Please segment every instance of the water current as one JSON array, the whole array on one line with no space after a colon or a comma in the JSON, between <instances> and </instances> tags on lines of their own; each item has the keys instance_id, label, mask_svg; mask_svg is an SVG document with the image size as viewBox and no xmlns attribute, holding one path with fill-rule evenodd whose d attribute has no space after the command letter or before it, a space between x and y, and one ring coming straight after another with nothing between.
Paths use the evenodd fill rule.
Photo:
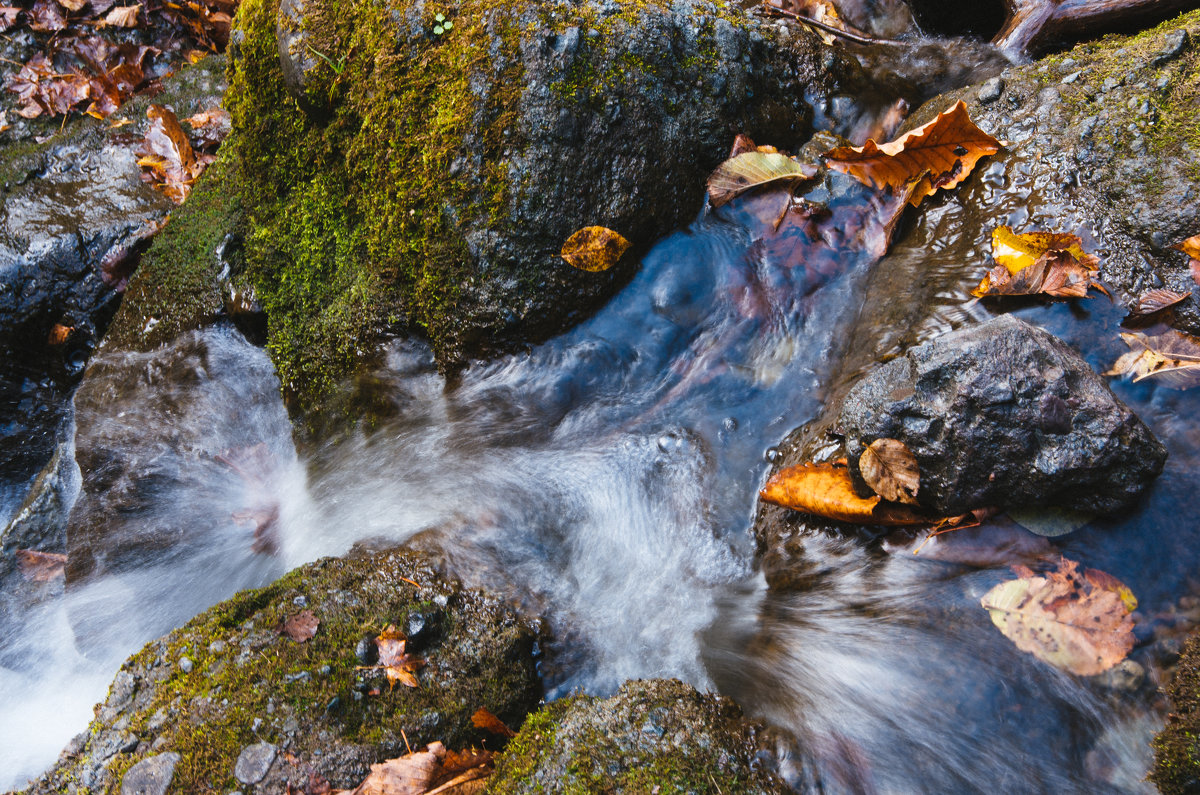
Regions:
<instances>
[{"instance_id":1,"label":"water current","mask_svg":"<svg viewBox=\"0 0 1200 795\"><path fill-rule=\"evenodd\" d=\"M796 540L804 587L767 589L751 533L757 494L787 433L816 417L836 387L895 348L897 317L909 342L987 316L965 293L986 259L968 243L946 247L908 238L879 264L894 207L848 179L832 175L805 196L827 210L806 220L800 212L774 230L782 194L751 195L702 216L652 249L634 280L600 313L571 332L527 352L472 367L449 386L420 341L393 341L369 385L381 423L299 454L267 355L227 327L213 327L149 354L101 354L88 377L113 381L112 400L79 407L77 422L120 439L150 488L146 509L106 519L112 537L155 538L156 552L110 553L105 576L24 608L20 631L0 639L0 787L15 787L47 767L70 738L83 729L121 661L142 644L241 588L261 585L305 561L346 552L355 542L410 541L441 550L459 578L504 592L547 625L550 637L543 668L548 699L578 690L605 695L627 678L673 676L732 695L747 712L778 727L783 770L799 789L816 792L1143 792L1150 738L1162 719L1154 663L1177 602L1195 588L1196 539L1176 518L1198 482L1186 396L1149 385L1114 385L1171 449L1171 462L1144 507L1132 515L1098 520L1056 544L1065 555L1123 578L1141 599L1140 652L1149 680L1123 688L1062 673L1019 652L993 628L978 598L1008 574L1003 565L979 568L927 560L873 536L815 531ZM1112 361L1119 309L1094 301L1083 308L1029 306L1019 311L1081 347L1099 370ZM279 510L273 551L257 551L244 512Z\"/></svg>"}]
</instances>

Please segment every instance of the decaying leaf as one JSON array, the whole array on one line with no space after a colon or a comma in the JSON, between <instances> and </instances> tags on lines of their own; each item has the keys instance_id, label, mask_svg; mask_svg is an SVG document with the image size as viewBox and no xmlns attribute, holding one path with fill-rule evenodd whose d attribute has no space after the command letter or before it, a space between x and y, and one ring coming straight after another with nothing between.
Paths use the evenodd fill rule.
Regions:
<instances>
[{"instance_id":1,"label":"decaying leaf","mask_svg":"<svg viewBox=\"0 0 1200 795\"><path fill-rule=\"evenodd\" d=\"M1061 298L1087 298L1089 289L1096 289L1107 294L1107 290L1094 279L1094 271L1088 269L1067 252L1055 252L1046 255L1014 274L1003 265L995 266L971 293L978 298L1001 296L1026 296L1039 295Z\"/></svg>"},{"instance_id":2,"label":"decaying leaf","mask_svg":"<svg viewBox=\"0 0 1200 795\"><path fill-rule=\"evenodd\" d=\"M15 554L22 575L27 581L36 582L48 582L64 577L67 558L65 554L44 552L33 550L18 549Z\"/></svg>"},{"instance_id":3,"label":"decaying leaf","mask_svg":"<svg viewBox=\"0 0 1200 795\"><path fill-rule=\"evenodd\" d=\"M862 524L889 525L908 525L931 524L937 520L916 513L906 506L883 502L880 496L861 497L856 490L848 468L843 464L808 464L786 468L776 473L760 492L760 497L766 502L839 521Z\"/></svg>"},{"instance_id":4,"label":"decaying leaf","mask_svg":"<svg viewBox=\"0 0 1200 795\"><path fill-rule=\"evenodd\" d=\"M60 324L56 324L51 329L48 336L48 344L52 346L60 345L64 343L68 340L73 328Z\"/></svg>"},{"instance_id":5,"label":"decaying leaf","mask_svg":"<svg viewBox=\"0 0 1200 795\"><path fill-rule=\"evenodd\" d=\"M1148 291L1140 296L1131 311L1132 315L1136 317L1146 317L1173 307L1190 297L1191 291L1183 293L1165 289L1154 289Z\"/></svg>"},{"instance_id":6,"label":"decaying leaf","mask_svg":"<svg viewBox=\"0 0 1200 795\"><path fill-rule=\"evenodd\" d=\"M18 16L22 9L20 7L6 6L0 6L0 32L6 32L16 24Z\"/></svg>"},{"instance_id":7,"label":"decaying leaf","mask_svg":"<svg viewBox=\"0 0 1200 795\"><path fill-rule=\"evenodd\" d=\"M472 715L472 721L473 725L486 731L506 737L513 737L516 733L490 711L485 708L480 708Z\"/></svg>"},{"instance_id":8,"label":"decaying leaf","mask_svg":"<svg viewBox=\"0 0 1200 795\"><path fill-rule=\"evenodd\" d=\"M415 689L420 685L415 672L425 665L425 661L406 652L407 636L393 625L389 625L376 637L375 642L378 652L378 665L361 667L365 669L383 669L391 687L398 682Z\"/></svg>"},{"instance_id":9,"label":"decaying leaf","mask_svg":"<svg viewBox=\"0 0 1200 795\"><path fill-rule=\"evenodd\" d=\"M632 244L616 231L600 226L591 226L580 229L569 237L562 247L561 256L569 265L582 270L592 272L604 271L614 266Z\"/></svg>"},{"instance_id":10,"label":"decaying leaf","mask_svg":"<svg viewBox=\"0 0 1200 795\"><path fill-rule=\"evenodd\" d=\"M861 181L878 189L911 190L909 201L914 206L940 188L952 188L964 180L982 157L993 154L1002 148L1002 143L981 130L970 120L965 104L960 101L953 108L940 114L937 118L891 142L880 145L869 139L863 147L837 147L824 154L830 168L850 174Z\"/></svg>"},{"instance_id":11,"label":"decaying leaf","mask_svg":"<svg viewBox=\"0 0 1200 795\"><path fill-rule=\"evenodd\" d=\"M494 771L494 758L492 752L476 750L458 752L446 750L440 741L428 745L425 750L415 752L371 766L371 774L348 795L472 795L482 791L485 780Z\"/></svg>"},{"instance_id":12,"label":"decaying leaf","mask_svg":"<svg viewBox=\"0 0 1200 795\"><path fill-rule=\"evenodd\" d=\"M1133 621L1130 614L1137 605L1132 593L1116 578L1102 572L1087 571L1080 575L1077 563L1064 558L1056 571L1040 577L1025 569L1020 578L1001 583L985 594L981 602L998 628L1021 649L1056 667L1081 675L1099 674L1123 660L1134 646Z\"/></svg>"},{"instance_id":13,"label":"decaying leaf","mask_svg":"<svg viewBox=\"0 0 1200 795\"><path fill-rule=\"evenodd\" d=\"M715 208L750 190L770 184L803 182L816 176L817 168L811 164L801 163L781 153L762 151L758 147L753 151L746 151L723 162L708 179L707 188L711 204Z\"/></svg>"},{"instance_id":14,"label":"decaying leaf","mask_svg":"<svg viewBox=\"0 0 1200 795\"><path fill-rule=\"evenodd\" d=\"M105 17L105 23L110 26L130 28L138 26L140 5L133 5L131 6L117 6L109 10Z\"/></svg>"},{"instance_id":15,"label":"decaying leaf","mask_svg":"<svg viewBox=\"0 0 1200 795\"><path fill-rule=\"evenodd\" d=\"M158 104L150 106L146 114L152 123L138 152L138 164L148 171L149 179L177 204L182 204L190 193L194 181L213 159L211 155L197 156L173 112Z\"/></svg>"},{"instance_id":16,"label":"decaying leaf","mask_svg":"<svg viewBox=\"0 0 1200 795\"><path fill-rule=\"evenodd\" d=\"M205 151L214 151L229 133L231 128L231 117L227 111L217 105L183 119L183 123L189 124L193 130L192 142L196 147Z\"/></svg>"},{"instance_id":17,"label":"decaying leaf","mask_svg":"<svg viewBox=\"0 0 1200 795\"><path fill-rule=\"evenodd\" d=\"M916 505L920 479L918 462L913 454L902 442L892 439L877 439L866 448L859 459L859 468L863 479L872 490L886 500L912 505Z\"/></svg>"},{"instance_id":18,"label":"decaying leaf","mask_svg":"<svg viewBox=\"0 0 1200 795\"><path fill-rule=\"evenodd\" d=\"M1017 234L1009 226L999 226L992 232L992 255L994 260L1014 275L1035 263L1046 255L1061 252L1069 253L1073 259L1089 270L1095 270L1099 263L1099 258L1084 251L1082 247L1082 240L1075 234L1037 231Z\"/></svg>"},{"instance_id":19,"label":"decaying leaf","mask_svg":"<svg viewBox=\"0 0 1200 795\"><path fill-rule=\"evenodd\" d=\"M1113 376L1134 375L1134 382L1151 377L1166 386L1179 389L1186 389L1200 385L1200 339L1173 329L1167 329L1155 334L1147 334L1136 332L1122 332L1121 337L1131 349L1117 360L1111 369L1103 374Z\"/></svg>"},{"instance_id":20,"label":"decaying leaf","mask_svg":"<svg viewBox=\"0 0 1200 795\"><path fill-rule=\"evenodd\" d=\"M305 610L286 619L282 625L281 632L294 641L302 643L314 637L320 623L311 610Z\"/></svg>"}]
</instances>

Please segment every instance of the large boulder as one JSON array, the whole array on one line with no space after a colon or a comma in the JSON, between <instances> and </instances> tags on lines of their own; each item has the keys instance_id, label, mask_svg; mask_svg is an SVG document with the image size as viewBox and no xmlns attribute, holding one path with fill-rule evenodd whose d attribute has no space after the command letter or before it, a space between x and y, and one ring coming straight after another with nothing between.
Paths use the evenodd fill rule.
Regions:
<instances>
[{"instance_id":1,"label":"large boulder","mask_svg":"<svg viewBox=\"0 0 1200 795\"><path fill-rule=\"evenodd\" d=\"M649 243L692 217L701 204L703 181L741 131L788 148L803 140L813 115L804 97L828 95L839 60L804 29L759 21L736 7L699 0L643 3L607 1L515 3L471 0L453 7L444 26L432 6L411 0L357 2L250 0L242 5L234 38L229 106L235 122L233 143L242 163L248 271L269 318L270 343L285 390L311 409L370 354L382 334L407 328L428 334L443 370L553 334L590 313L626 281ZM599 224L615 229L635 244L622 263L606 274L576 271L558 257L563 242L578 228Z\"/></svg>"},{"instance_id":2,"label":"large boulder","mask_svg":"<svg viewBox=\"0 0 1200 795\"><path fill-rule=\"evenodd\" d=\"M901 441L917 458L920 474L919 504L942 516L987 506L997 507L1051 505L1092 512L1110 512L1131 506L1162 469L1167 452L1140 419L1120 401L1082 357L1054 336L1009 314L987 322L940 336L875 369L853 387L843 403L837 423L845 437L845 449L854 472L866 447L879 438Z\"/></svg>"},{"instance_id":3,"label":"large boulder","mask_svg":"<svg viewBox=\"0 0 1200 795\"><path fill-rule=\"evenodd\" d=\"M532 715L501 757L487 791L501 795L590 792L631 793L744 793L748 795L788 792L787 788L763 763L757 725L745 721L735 703L723 697L704 694L677 680L643 680L626 682L613 697L602 699L580 694L555 702Z\"/></svg>"},{"instance_id":4,"label":"large boulder","mask_svg":"<svg viewBox=\"0 0 1200 795\"><path fill-rule=\"evenodd\" d=\"M173 792L279 793L325 780L336 789L357 787L373 763L404 754L407 742L415 747L439 740L454 750L484 742L486 735L471 722L474 711L484 708L516 727L541 697L534 654L535 635L500 599L442 578L426 558L410 552L389 550L318 561L296 570L264 589L242 592L146 647L123 665L89 729L70 745L54 768L30 787L30 793L66 792L68 787L107 792L154 785ZM373 640L390 624L408 634L408 650L425 660L417 687L389 686L382 671L365 667L375 664ZM320 623L310 640L293 640L280 630L286 621L307 610Z\"/></svg>"},{"instance_id":5,"label":"large boulder","mask_svg":"<svg viewBox=\"0 0 1200 795\"><path fill-rule=\"evenodd\" d=\"M1193 635L1185 646L1170 685L1164 689L1170 700L1171 709L1165 728L1154 738L1155 765L1149 777L1163 795L1185 795L1200 791L1200 698L1200 635Z\"/></svg>"}]
</instances>

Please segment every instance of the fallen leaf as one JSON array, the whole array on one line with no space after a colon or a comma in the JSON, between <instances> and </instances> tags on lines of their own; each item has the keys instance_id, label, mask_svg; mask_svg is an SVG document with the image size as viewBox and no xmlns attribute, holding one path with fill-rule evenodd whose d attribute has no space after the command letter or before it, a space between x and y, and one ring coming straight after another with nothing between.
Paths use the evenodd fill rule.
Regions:
<instances>
[{"instance_id":1,"label":"fallen leaf","mask_svg":"<svg viewBox=\"0 0 1200 795\"><path fill-rule=\"evenodd\" d=\"M1063 558L1057 570L1043 577L1026 570L1020 578L999 584L984 595L980 604L988 610L994 624L1021 649L1056 667L1081 675L1099 674L1123 660L1132 649L1134 641L1130 604L1137 605L1131 593L1119 580L1101 572L1078 574L1077 563Z\"/></svg>"},{"instance_id":2,"label":"fallen leaf","mask_svg":"<svg viewBox=\"0 0 1200 795\"><path fill-rule=\"evenodd\" d=\"M118 6L111 9L104 18L107 25L117 27L131 28L138 26L139 13L141 8L140 4L131 6Z\"/></svg>"},{"instance_id":3,"label":"fallen leaf","mask_svg":"<svg viewBox=\"0 0 1200 795\"><path fill-rule=\"evenodd\" d=\"M880 145L869 139L863 147L836 147L823 155L830 168L846 173L878 189L903 190L912 185L909 203L915 206L924 198L943 188L949 189L962 182L982 157L996 153L1003 147L1002 143L981 130L970 120L965 104L960 101L953 108L940 114L937 118L891 142Z\"/></svg>"},{"instance_id":4,"label":"fallen leaf","mask_svg":"<svg viewBox=\"0 0 1200 795\"><path fill-rule=\"evenodd\" d=\"M283 623L281 632L294 641L302 643L314 637L320 622L310 610L305 610L290 617Z\"/></svg>"},{"instance_id":5,"label":"fallen leaf","mask_svg":"<svg viewBox=\"0 0 1200 795\"><path fill-rule=\"evenodd\" d=\"M1060 298L1086 298L1090 289L1096 289L1107 294L1107 290L1093 278L1094 272L1074 258L1068 251L1050 252L1014 274L1004 265L995 266L971 293L978 298L1003 296L1024 296L1041 295Z\"/></svg>"},{"instance_id":6,"label":"fallen leaf","mask_svg":"<svg viewBox=\"0 0 1200 795\"><path fill-rule=\"evenodd\" d=\"M208 151L214 151L229 133L231 129L231 115L218 105L207 109L184 119L183 123L189 124L193 130L193 143L195 147Z\"/></svg>"},{"instance_id":7,"label":"fallen leaf","mask_svg":"<svg viewBox=\"0 0 1200 795\"><path fill-rule=\"evenodd\" d=\"M769 145L758 146L749 136L740 133L735 136L735 139L727 159L732 159L746 152L777 153L778 149Z\"/></svg>"},{"instance_id":8,"label":"fallen leaf","mask_svg":"<svg viewBox=\"0 0 1200 795\"><path fill-rule=\"evenodd\" d=\"M16 24L18 15L22 10L20 7L0 6L0 32L5 32L12 28Z\"/></svg>"},{"instance_id":9,"label":"fallen leaf","mask_svg":"<svg viewBox=\"0 0 1200 795\"><path fill-rule=\"evenodd\" d=\"M440 767L439 757L444 754L444 746L440 743L431 743L427 750L415 752L371 766L371 772L363 782L352 791L351 795L424 795L428 790Z\"/></svg>"},{"instance_id":10,"label":"fallen leaf","mask_svg":"<svg viewBox=\"0 0 1200 795\"><path fill-rule=\"evenodd\" d=\"M15 553L22 576L28 581L37 582L48 582L64 577L67 558L66 554L41 552L34 550L18 549Z\"/></svg>"},{"instance_id":11,"label":"fallen leaf","mask_svg":"<svg viewBox=\"0 0 1200 795\"><path fill-rule=\"evenodd\" d=\"M78 12L87 5L88 0L56 0L60 5L67 10L73 12Z\"/></svg>"},{"instance_id":12,"label":"fallen leaf","mask_svg":"<svg viewBox=\"0 0 1200 795\"><path fill-rule=\"evenodd\" d=\"M707 187L712 207L719 207L747 191L767 185L784 182L793 184L811 179L817 175L817 168L811 164L801 163L781 153L759 151L756 147L755 151L746 151L723 162L708 178Z\"/></svg>"},{"instance_id":13,"label":"fallen leaf","mask_svg":"<svg viewBox=\"0 0 1200 795\"><path fill-rule=\"evenodd\" d=\"M1132 350L1117 360L1111 369L1103 374L1109 376L1132 375L1135 382L1152 377L1166 386L1179 389L1186 389L1200 385L1200 339L1173 329L1167 329L1155 334L1146 334L1138 332L1122 332L1120 336Z\"/></svg>"},{"instance_id":14,"label":"fallen leaf","mask_svg":"<svg viewBox=\"0 0 1200 795\"><path fill-rule=\"evenodd\" d=\"M1200 260L1200 235L1194 235L1173 247L1189 256L1193 260Z\"/></svg>"},{"instance_id":15,"label":"fallen leaf","mask_svg":"<svg viewBox=\"0 0 1200 795\"><path fill-rule=\"evenodd\" d=\"M766 502L838 521L861 524L890 525L907 525L930 524L937 520L917 514L908 507L883 502L879 495L863 498L856 491L848 469L844 464L807 464L783 469L770 478L760 493L760 497Z\"/></svg>"},{"instance_id":16,"label":"fallen leaf","mask_svg":"<svg viewBox=\"0 0 1200 795\"><path fill-rule=\"evenodd\" d=\"M1098 267L1099 258L1083 251L1081 238L1073 234L1065 233L1038 231L1017 234L1009 226L999 226L992 232L992 258L1014 275L1035 263L1046 255L1058 252L1066 252L1087 269L1094 270Z\"/></svg>"},{"instance_id":17,"label":"fallen leaf","mask_svg":"<svg viewBox=\"0 0 1200 795\"><path fill-rule=\"evenodd\" d=\"M516 733L511 729L497 717L485 708L479 708L472 716L473 725L486 731L506 737L513 737Z\"/></svg>"},{"instance_id":18,"label":"fallen leaf","mask_svg":"<svg viewBox=\"0 0 1200 795\"><path fill-rule=\"evenodd\" d=\"M51 329L48 336L48 344L52 346L60 345L66 342L69 338L70 334L74 329L71 327L56 323Z\"/></svg>"},{"instance_id":19,"label":"fallen leaf","mask_svg":"<svg viewBox=\"0 0 1200 795\"><path fill-rule=\"evenodd\" d=\"M161 105L151 105L146 114L152 122L141 145L137 151L139 165L149 170L150 180L177 204L182 204L190 193L195 180L211 160L196 156L174 113Z\"/></svg>"},{"instance_id":20,"label":"fallen leaf","mask_svg":"<svg viewBox=\"0 0 1200 795\"><path fill-rule=\"evenodd\" d=\"M920 479L918 462L913 454L902 442L892 439L876 439L864 450L859 460L860 473L868 486L885 500L912 505L916 505Z\"/></svg>"},{"instance_id":21,"label":"fallen leaf","mask_svg":"<svg viewBox=\"0 0 1200 795\"><path fill-rule=\"evenodd\" d=\"M420 685L415 672L425 665L425 661L406 652L407 636L393 625L388 625L375 640L378 651L378 665L369 668L383 668L390 685L394 685L398 681L409 687L416 688Z\"/></svg>"},{"instance_id":22,"label":"fallen leaf","mask_svg":"<svg viewBox=\"0 0 1200 795\"><path fill-rule=\"evenodd\" d=\"M1138 298L1137 302L1131 310L1132 315L1136 317L1144 317L1155 314L1175 306L1190 297L1191 291L1183 293L1165 289L1155 289L1146 292Z\"/></svg>"},{"instance_id":23,"label":"fallen leaf","mask_svg":"<svg viewBox=\"0 0 1200 795\"><path fill-rule=\"evenodd\" d=\"M1000 522L981 526L962 528L949 533L941 533L930 536L920 530L902 529L894 531L882 541L883 549L890 554L908 553L919 558L982 568L1002 566L1017 562L1035 563L1055 558L1055 549L1045 538L1034 534L1013 522Z\"/></svg>"},{"instance_id":24,"label":"fallen leaf","mask_svg":"<svg viewBox=\"0 0 1200 795\"><path fill-rule=\"evenodd\" d=\"M1056 537L1068 534L1086 525L1096 518L1093 514L1056 507L1037 507L1039 508L1010 509L1006 512L1011 519L1029 531L1043 537Z\"/></svg>"},{"instance_id":25,"label":"fallen leaf","mask_svg":"<svg viewBox=\"0 0 1200 795\"><path fill-rule=\"evenodd\" d=\"M591 226L580 229L569 237L562 247L561 256L569 264L578 269L591 272L605 271L614 266L630 246L630 242L617 232L601 226Z\"/></svg>"}]
</instances>

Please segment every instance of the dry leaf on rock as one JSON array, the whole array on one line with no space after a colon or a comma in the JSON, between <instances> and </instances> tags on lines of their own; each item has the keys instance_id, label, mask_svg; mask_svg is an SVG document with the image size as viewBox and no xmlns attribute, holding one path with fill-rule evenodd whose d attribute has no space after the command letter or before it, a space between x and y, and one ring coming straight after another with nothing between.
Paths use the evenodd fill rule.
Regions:
<instances>
[{"instance_id":1,"label":"dry leaf on rock","mask_svg":"<svg viewBox=\"0 0 1200 795\"><path fill-rule=\"evenodd\" d=\"M892 439L877 439L864 450L859 460L860 473L869 487L886 500L912 505L916 505L920 479L918 462L913 454L902 442Z\"/></svg>"},{"instance_id":2,"label":"dry leaf on rock","mask_svg":"<svg viewBox=\"0 0 1200 795\"><path fill-rule=\"evenodd\" d=\"M1002 148L1002 143L981 130L970 120L965 104L960 101L951 109L942 113L934 120L892 142L878 145L871 139L862 147L837 147L824 154L830 168L850 174L861 181L878 189L905 190L912 186L909 201L914 206L940 188L951 188L962 182L982 157L993 154Z\"/></svg>"},{"instance_id":3,"label":"dry leaf on rock","mask_svg":"<svg viewBox=\"0 0 1200 795\"><path fill-rule=\"evenodd\" d=\"M1183 293L1165 289L1152 289L1141 295L1131 310L1132 317L1146 317L1171 308L1190 297L1191 291Z\"/></svg>"},{"instance_id":4,"label":"dry leaf on rock","mask_svg":"<svg viewBox=\"0 0 1200 795\"><path fill-rule=\"evenodd\" d=\"M205 151L215 151L231 130L231 118L229 113L218 105L207 109L182 120L191 126L193 131L192 141L196 147Z\"/></svg>"},{"instance_id":5,"label":"dry leaf on rock","mask_svg":"<svg viewBox=\"0 0 1200 795\"><path fill-rule=\"evenodd\" d=\"M1175 248L1185 253L1193 260L1200 260L1200 235L1195 235L1176 245Z\"/></svg>"},{"instance_id":6,"label":"dry leaf on rock","mask_svg":"<svg viewBox=\"0 0 1200 795\"><path fill-rule=\"evenodd\" d=\"M486 731L506 737L513 737L516 733L491 712L485 708L480 708L472 715L472 721L473 725Z\"/></svg>"},{"instance_id":7,"label":"dry leaf on rock","mask_svg":"<svg viewBox=\"0 0 1200 795\"><path fill-rule=\"evenodd\" d=\"M617 232L602 226L590 226L579 230L570 236L562 247L561 256L570 265L578 269L591 272L605 271L614 266L630 246L630 242Z\"/></svg>"},{"instance_id":8,"label":"dry leaf on rock","mask_svg":"<svg viewBox=\"0 0 1200 795\"><path fill-rule=\"evenodd\" d=\"M389 625L374 639L378 652L378 665L359 667L363 670L372 669L383 669L390 685L393 686L398 681L409 687L415 688L420 685L415 672L425 665L424 660L407 653L407 636L393 625Z\"/></svg>"},{"instance_id":9,"label":"dry leaf on rock","mask_svg":"<svg viewBox=\"0 0 1200 795\"><path fill-rule=\"evenodd\" d=\"M861 524L890 525L907 525L930 524L936 520L921 515L904 506L886 503L877 495L865 498L856 491L847 466L839 464L807 464L783 469L772 476L760 493L760 497L766 502L839 521Z\"/></svg>"},{"instance_id":10,"label":"dry leaf on rock","mask_svg":"<svg viewBox=\"0 0 1200 795\"><path fill-rule=\"evenodd\" d=\"M72 12L78 12L86 6L89 0L57 0L58 4L62 6L65 9Z\"/></svg>"},{"instance_id":11,"label":"dry leaf on rock","mask_svg":"<svg viewBox=\"0 0 1200 795\"><path fill-rule=\"evenodd\" d=\"M371 774L348 795L466 795L482 791L482 783L494 770L493 753L473 750L463 752L447 751L439 741L427 746L425 750L415 752L371 766Z\"/></svg>"},{"instance_id":12,"label":"dry leaf on rock","mask_svg":"<svg viewBox=\"0 0 1200 795\"><path fill-rule=\"evenodd\" d=\"M304 642L314 637L320 622L310 610L305 610L290 617L283 623L281 632L296 642Z\"/></svg>"},{"instance_id":13,"label":"dry leaf on rock","mask_svg":"<svg viewBox=\"0 0 1200 795\"><path fill-rule=\"evenodd\" d=\"M1186 389L1200 385L1200 339L1173 329L1167 329L1155 334L1148 334L1137 332L1122 332L1121 337L1132 350L1117 360L1111 369L1103 374L1112 376L1133 375L1135 382L1151 377L1166 386L1179 389Z\"/></svg>"},{"instance_id":14,"label":"dry leaf on rock","mask_svg":"<svg viewBox=\"0 0 1200 795\"><path fill-rule=\"evenodd\" d=\"M778 152L765 152L757 149L739 154L723 162L707 180L707 189L713 208L719 207L747 191L770 184L803 182L816 176L817 168L810 164L804 164Z\"/></svg>"},{"instance_id":15,"label":"dry leaf on rock","mask_svg":"<svg viewBox=\"0 0 1200 795\"><path fill-rule=\"evenodd\" d=\"M1112 575L1089 570L1080 576L1077 563L1064 558L1056 571L1040 577L1024 569L1024 576L994 586L980 602L989 612L994 624L1021 649L1056 667L1081 675L1096 675L1115 665L1127 656L1134 644L1132 612L1137 602L1127 587Z\"/></svg>"},{"instance_id":16,"label":"dry leaf on rock","mask_svg":"<svg viewBox=\"0 0 1200 795\"><path fill-rule=\"evenodd\" d=\"M15 554L22 575L27 581L38 582L46 582L65 577L66 554L44 552L33 550L18 549Z\"/></svg>"}]
</instances>

